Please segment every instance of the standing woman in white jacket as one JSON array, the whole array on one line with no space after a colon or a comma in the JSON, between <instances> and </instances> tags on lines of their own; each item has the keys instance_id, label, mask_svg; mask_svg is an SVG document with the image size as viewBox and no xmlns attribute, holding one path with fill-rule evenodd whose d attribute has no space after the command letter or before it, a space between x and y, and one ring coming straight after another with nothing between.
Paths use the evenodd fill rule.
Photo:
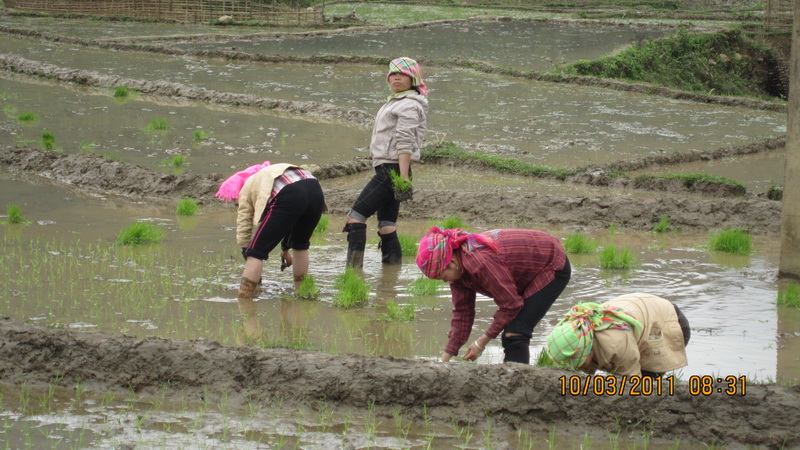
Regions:
<instances>
[{"instance_id":1,"label":"standing woman in white jacket","mask_svg":"<svg viewBox=\"0 0 800 450\"><path fill-rule=\"evenodd\" d=\"M412 175L411 163L420 160L420 149L427 129L428 91L422 78L421 68L415 60L404 56L390 61L387 82L392 93L377 114L372 134L370 149L375 174L362 191L347 216L347 222L342 232L348 232L347 266L361 269L366 241L366 219L377 213L382 260L383 264L401 264L401 249L396 226L401 202L411 199L412 193L410 187L405 191L396 189L392 179L392 172L410 184Z\"/></svg>"}]
</instances>

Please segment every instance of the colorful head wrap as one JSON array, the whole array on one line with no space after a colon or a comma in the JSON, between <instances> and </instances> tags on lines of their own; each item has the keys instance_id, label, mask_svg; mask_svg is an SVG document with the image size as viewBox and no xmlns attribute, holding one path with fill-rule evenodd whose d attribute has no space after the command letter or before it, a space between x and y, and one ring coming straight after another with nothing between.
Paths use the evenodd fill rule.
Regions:
<instances>
[{"instance_id":1,"label":"colorful head wrap","mask_svg":"<svg viewBox=\"0 0 800 450\"><path fill-rule=\"evenodd\" d=\"M434 225L420 241L416 259L416 263L425 276L429 278L439 278L446 269L452 259L454 249L460 248L463 243L467 245L466 251L472 251L481 247L488 246L497 252L497 246L491 238L478 234L469 233L457 228L446 230Z\"/></svg>"},{"instance_id":2,"label":"colorful head wrap","mask_svg":"<svg viewBox=\"0 0 800 450\"><path fill-rule=\"evenodd\" d=\"M423 96L428 96L428 90L423 80L420 66L415 60L405 57L400 57L393 60L389 63L389 71L387 75L387 82L389 76L393 73L401 73L410 77L412 81L412 86L416 87Z\"/></svg>"},{"instance_id":3,"label":"colorful head wrap","mask_svg":"<svg viewBox=\"0 0 800 450\"><path fill-rule=\"evenodd\" d=\"M555 362L575 368L583 366L591 355L594 338L594 332L608 329L633 330L637 337L642 333L642 324L634 317L626 313L620 308L603 308L599 303L579 303L569 310L548 337L547 341L548 353Z\"/></svg>"},{"instance_id":4,"label":"colorful head wrap","mask_svg":"<svg viewBox=\"0 0 800 450\"><path fill-rule=\"evenodd\" d=\"M262 169L270 165L270 161L265 161L264 163L251 166L232 175L221 184L215 196L225 201L231 201L238 199L240 191L248 178Z\"/></svg>"}]
</instances>

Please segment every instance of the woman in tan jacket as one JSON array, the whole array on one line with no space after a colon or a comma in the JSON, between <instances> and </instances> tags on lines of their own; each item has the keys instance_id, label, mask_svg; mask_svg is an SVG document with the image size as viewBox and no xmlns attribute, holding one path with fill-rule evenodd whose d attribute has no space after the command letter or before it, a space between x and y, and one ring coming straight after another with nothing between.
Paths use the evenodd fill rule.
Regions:
<instances>
[{"instance_id":1,"label":"woman in tan jacket","mask_svg":"<svg viewBox=\"0 0 800 450\"><path fill-rule=\"evenodd\" d=\"M575 306L565 315L547 339L548 351L553 361L593 374L597 369L619 376L639 376L658 377L667 372L687 365L685 349L691 335L688 321L679 308L668 300L651 294L635 293L619 296L603 304L591 303L582 303Z\"/></svg>"},{"instance_id":2,"label":"woman in tan jacket","mask_svg":"<svg viewBox=\"0 0 800 450\"><path fill-rule=\"evenodd\" d=\"M237 226L237 242L246 261L238 294L239 299L251 299L261 277L263 262L277 245L281 242L281 256L286 267L292 266L295 286L299 286L308 271L310 238L322 214L326 209L323 192L318 181L308 170L293 164L272 164L268 162L252 166L231 176L221 186L216 196L227 201L238 199Z\"/></svg>"}]
</instances>

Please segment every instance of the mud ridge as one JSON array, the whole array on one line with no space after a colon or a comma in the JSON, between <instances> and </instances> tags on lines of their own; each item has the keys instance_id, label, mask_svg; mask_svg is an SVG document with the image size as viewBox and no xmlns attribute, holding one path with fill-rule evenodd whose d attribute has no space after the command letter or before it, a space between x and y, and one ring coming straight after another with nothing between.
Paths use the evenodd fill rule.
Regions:
<instances>
[{"instance_id":1,"label":"mud ridge","mask_svg":"<svg viewBox=\"0 0 800 450\"><path fill-rule=\"evenodd\" d=\"M639 432L645 423L659 439L777 447L800 445L796 424L800 422L800 387L747 385L746 396L729 397L718 393L707 396L691 396L686 382L676 381L672 395L630 396L561 395L559 377L576 375L565 371L520 365L441 364L436 362L390 357L371 357L349 354L332 355L318 352L250 347L228 347L212 341L185 341L156 338L138 338L94 332L43 328L2 317L0 321L0 380L9 384L46 387L56 380L64 387L80 383L90 391L134 394L141 396L200 399L214 403L223 400L236 407L279 400L285 405L306 405L324 401L327 406L365 408L368 404L380 416L389 417L398 409L415 420L423 420L423 405L427 419L444 424L454 421L472 423L492 420L497 427L542 431L554 426L563 431L577 425L595 430L618 429Z\"/></svg>"},{"instance_id":2,"label":"mud ridge","mask_svg":"<svg viewBox=\"0 0 800 450\"><path fill-rule=\"evenodd\" d=\"M551 225L574 231L604 229L611 225L634 230L650 230L665 214L676 229L688 232L702 232L724 228L739 228L753 234L776 235L780 234L781 202L759 198L698 198L682 195L640 199L617 195L611 189L606 196L558 196L533 193L509 193L488 190L468 191L417 189L414 194L414 200L404 204L401 213L404 217L437 219L457 215L472 223L529 226ZM0 168L6 171L35 175L92 192L117 195L134 199L145 198L163 203L172 202L183 196L191 197L205 204L219 203L213 196L224 176L220 174L202 175L170 175L132 164L110 160L91 154L64 154L10 146L0 147ZM371 170L369 160L359 159L328 166L309 167L322 179ZM359 190L327 188L323 182L327 202L332 214L346 214L358 194Z\"/></svg>"},{"instance_id":3,"label":"mud ridge","mask_svg":"<svg viewBox=\"0 0 800 450\"><path fill-rule=\"evenodd\" d=\"M787 112L786 102L761 100L751 98L710 95L683 91L660 86L587 76L571 75L520 70L496 65L492 63L456 57L444 60L418 59L421 64L440 67L456 67L517 78L537 80L537 81L591 86L696 102L779 112ZM4 26L0 26L0 33L24 36L60 43L126 51L140 51L171 55L192 56L202 58L216 58L228 60L278 63L334 64L338 63L384 65L388 62L388 58L364 56L336 55L316 56L297 56L252 54L233 50L187 51L166 45L141 43L128 41L94 40L63 36L49 33ZM299 33L311 36L321 32L312 31ZM405 25L405 27L413 27L421 24ZM227 39L235 39L235 36L226 36ZM390 27L378 27L385 30Z\"/></svg>"},{"instance_id":4,"label":"mud ridge","mask_svg":"<svg viewBox=\"0 0 800 450\"><path fill-rule=\"evenodd\" d=\"M309 101L296 101L265 98L253 95L223 92L160 80L154 81L106 75L93 71L67 68L31 60L8 54L0 54L0 70L23 75L92 87L111 88L118 86L125 86L145 94L166 97L186 99L211 103L261 108L281 113L312 116L320 119L365 127L371 126L373 120L372 116L364 111L356 109L344 109L331 104Z\"/></svg>"}]
</instances>

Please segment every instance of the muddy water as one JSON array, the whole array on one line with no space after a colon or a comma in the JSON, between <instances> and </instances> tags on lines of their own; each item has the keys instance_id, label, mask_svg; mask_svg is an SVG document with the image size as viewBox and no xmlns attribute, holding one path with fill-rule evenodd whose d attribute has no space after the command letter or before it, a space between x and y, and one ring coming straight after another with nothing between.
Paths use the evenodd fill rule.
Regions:
<instances>
[{"instance_id":1,"label":"muddy water","mask_svg":"<svg viewBox=\"0 0 800 450\"><path fill-rule=\"evenodd\" d=\"M156 292L169 300L166 304L150 305L115 304L114 299L104 299L107 292L129 282L97 283L97 278L124 279L113 271L92 275L98 268L90 264L71 266L72 276L65 280L56 268L42 268L51 283L75 284L68 290L78 297L60 299L59 303L79 305L85 292L97 292L92 301L109 302L98 311L82 309L53 312L47 300L6 303L4 309L14 317L29 319L40 317L68 325L87 324L98 329L152 335L187 338L210 338L236 344L239 312L234 296L241 265L234 243L234 212L229 208L209 207L198 217L178 220L173 210L142 205L117 205L113 199L95 199L79 196L47 184L30 184L5 176L0 182L0 204L18 203L31 225L4 227L5 246L39 239L86 243L108 248L123 228L140 218L162 226L168 231L164 242L153 249L166 261L141 262L142 267L168 265L169 254L181 254L187 274ZM708 236L682 234L664 235L602 232L589 236L606 245L630 248L638 261L635 271L599 270L597 255L573 255L574 279L536 333L531 346L537 351L561 313L578 301L598 300L633 291L650 291L674 300L686 313L693 327L689 366L681 371L680 377L705 373L743 374L759 380L777 379L778 317L776 310L778 248L774 239L757 237L753 256L729 256L704 250ZM450 311L446 286L442 285L437 295L416 298L406 290L420 274L409 258L400 269L380 266L376 238L372 238L365 259L365 278L372 287L370 307L346 311L331 306L335 278L344 267L344 238L339 217L332 217L328 232L314 239L312 270L322 291L321 302L293 300L290 287L291 273L279 273L276 261L268 261L260 301L253 305L256 320L245 321L251 333L264 333L269 339L290 341L301 339L312 347L327 351L430 358L440 353L446 337ZM414 323L381 322L388 301L409 302L413 300L418 304L417 319ZM479 298L476 331L488 327L495 307L490 299ZM427 221L404 221L401 233L420 237L430 225ZM492 343L480 362L493 363L501 360L499 343ZM5 292L47 289L35 285L16 288L17 278L6 279ZM197 329L178 325L182 316L212 323ZM212 265L194 276L192 264ZM68 252L56 249L57 255L42 258L66 258ZM196 284L197 291L179 284L185 282ZM548 230L564 238L568 233L558 230Z\"/></svg>"},{"instance_id":2,"label":"muddy water","mask_svg":"<svg viewBox=\"0 0 800 450\"><path fill-rule=\"evenodd\" d=\"M180 48L217 50L232 49L250 53L292 55L360 55L392 58L398 55L414 55L418 58L437 59L450 59L457 55L461 58L494 63L529 71L544 71L557 64L574 62L583 59L594 59L609 53L621 47L645 40L663 37L665 33L657 31L635 29L627 26L610 27L518 21L463 22L431 25L423 28L401 29L306 37L283 36L279 39L252 38L239 40L235 38L222 42L177 44Z\"/></svg>"},{"instance_id":3,"label":"muddy water","mask_svg":"<svg viewBox=\"0 0 800 450\"><path fill-rule=\"evenodd\" d=\"M7 143L16 143L39 147L42 131L49 131L56 136L56 148L67 153L89 151L148 167L158 167L166 160L180 154L185 157L186 169L194 173L229 172L231 168L272 159L322 164L336 162L364 154L370 136L367 130L288 117L280 117L263 110L208 105L203 103L141 97L124 102L114 101L113 90L103 91L25 82L14 79L0 78L0 91L6 95L0 101L7 114L0 121L0 140ZM14 118L26 112L36 112L40 117L38 122L27 125L17 122ZM164 131L146 130L149 123L155 120L167 120L168 129ZM195 131L204 132L208 139L195 141Z\"/></svg>"},{"instance_id":4,"label":"muddy water","mask_svg":"<svg viewBox=\"0 0 800 450\"><path fill-rule=\"evenodd\" d=\"M729 177L746 185L748 190L757 193L764 193L774 186L783 186L785 163L785 151L780 151L734 158L674 165L667 167L656 167L643 171L630 172L632 176L643 174L652 175L663 175L673 173L694 173L701 172L713 175Z\"/></svg>"},{"instance_id":5,"label":"muddy water","mask_svg":"<svg viewBox=\"0 0 800 450\"><path fill-rule=\"evenodd\" d=\"M408 257L402 267L381 267L375 238L368 244L364 274L371 288L369 306L348 311L332 306L335 277L343 270L345 242L340 230L341 218L332 216L328 232L313 239L311 271L322 292L319 300L299 300L291 296L291 274L279 272L275 259L267 261L262 288L255 303L236 303L236 287L242 264L234 246L234 210L224 207L207 207L196 217L178 218L172 209L89 195L40 180L21 180L7 174L0 177L0 204L20 204L29 226L2 226L1 314L39 324L144 336L213 340L237 346L257 337L263 345L283 345L335 353L347 352L426 359L437 357L446 341L450 312L448 289L443 283L434 295L414 296L407 289L421 274ZM118 398L93 391L76 396L76 386L59 386L53 393L0 385L4 397L5 441L17 445L107 448L134 442L151 446L196 447L201 440L206 446L248 448L291 446L322 448L344 445L384 447L492 447L505 441L513 448L536 448L554 440L572 448L582 445L584 438L559 429L556 434L520 434L484 428L414 424L399 411L395 418L371 416L368 410L331 410L324 404L311 408L288 409L279 404L252 404L249 410L237 410L191 398L177 404L132 396ZM536 355L561 314L575 302L604 300L626 292L650 291L672 299L682 308L692 325L692 339L687 349L690 365L675 373L680 380L696 374L745 375L751 381L795 381L800 368L796 353L800 315L776 308L778 254L775 239L756 237L752 256L731 256L705 251L706 235L597 232L588 236L604 244L630 248L637 258L637 267L631 271L599 270L596 255L571 255L574 279L535 332L530 351ZM165 241L136 250L119 249L112 244L121 229L140 219L166 228ZM408 324L382 320L388 302L415 303L416 319ZM496 308L491 300L478 296L475 332L487 328ZM400 233L419 236L431 225L426 221L403 220ZM492 342L477 363L494 364L503 360L499 342ZM619 442L640 443L641 435L619 436ZM674 442L648 441L651 448L667 448ZM596 446L609 441L610 436L593 436ZM564 238L563 230L547 230ZM465 225L468 229L481 230L482 226Z\"/></svg>"},{"instance_id":6,"label":"muddy water","mask_svg":"<svg viewBox=\"0 0 800 450\"><path fill-rule=\"evenodd\" d=\"M428 141L443 139L457 142L464 146L554 167L573 167L689 150L708 150L747 143L784 134L786 126L785 114L702 104L588 87L544 83L451 69L432 68L425 73L431 87ZM46 62L136 78L169 80L227 92L248 93L263 97L296 100L312 100L372 112L377 111L385 97L382 68L369 66L230 63L223 62L104 51L34 43L28 40L6 39L2 47L22 56ZM308 130L297 144L301 154L312 155L308 145L316 145L320 136L331 135L329 151L339 155L312 153L323 162L343 156L349 160L352 148L366 146L363 134L354 133L340 140L341 134ZM13 85L32 111L45 109L45 101L25 92L38 88ZM253 145L261 136L251 128L243 128L248 122L246 117L239 119L243 130L238 137L249 136L247 144L227 136L233 147ZM54 91L47 100L47 107L64 120L75 113L60 103ZM230 118L220 117L210 121L197 119L184 127L210 127ZM360 136L358 144L353 143L354 135ZM96 135L111 131L97 130Z\"/></svg>"}]
</instances>

